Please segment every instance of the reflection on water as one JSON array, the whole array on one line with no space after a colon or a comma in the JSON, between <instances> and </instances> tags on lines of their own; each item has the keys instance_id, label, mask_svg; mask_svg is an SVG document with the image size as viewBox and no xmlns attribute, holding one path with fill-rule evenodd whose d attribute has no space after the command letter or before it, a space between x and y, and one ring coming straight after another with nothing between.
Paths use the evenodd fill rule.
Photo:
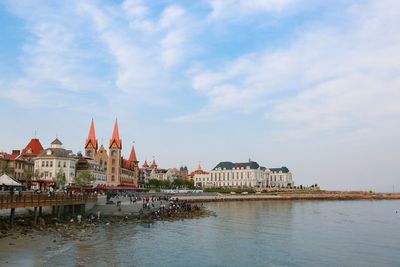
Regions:
<instances>
[{"instance_id":1,"label":"reflection on water","mask_svg":"<svg viewBox=\"0 0 400 267\"><path fill-rule=\"evenodd\" d=\"M60 265L91 266L301 266L400 266L400 211L400 201L258 201L256 202L228 202L207 204L209 208L216 211L219 216L213 217L171 222L158 222L151 224L129 225L113 225L95 229L92 240L78 241L58 245L48 250L45 245L43 250L36 252L45 254L40 262L35 254L31 259L31 265L55 266Z\"/></svg>"}]
</instances>

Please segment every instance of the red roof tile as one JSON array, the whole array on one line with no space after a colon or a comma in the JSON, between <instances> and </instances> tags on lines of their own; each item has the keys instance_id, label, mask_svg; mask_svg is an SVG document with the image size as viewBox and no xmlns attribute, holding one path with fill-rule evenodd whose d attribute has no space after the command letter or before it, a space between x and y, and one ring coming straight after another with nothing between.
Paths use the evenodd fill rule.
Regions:
<instances>
[{"instance_id":1,"label":"red roof tile","mask_svg":"<svg viewBox=\"0 0 400 267\"><path fill-rule=\"evenodd\" d=\"M23 149L21 154L25 156L36 156L40 154L43 150L43 148L39 140L40 139L34 138L32 139L31 139L27 146Z\"/></svg>"}]
</instances>

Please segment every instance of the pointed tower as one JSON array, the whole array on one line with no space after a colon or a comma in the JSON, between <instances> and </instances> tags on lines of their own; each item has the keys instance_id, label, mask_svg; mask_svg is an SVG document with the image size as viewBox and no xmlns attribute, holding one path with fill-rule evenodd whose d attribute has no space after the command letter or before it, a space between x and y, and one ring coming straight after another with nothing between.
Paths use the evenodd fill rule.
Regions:
<instances>
[{"instance_id":1,"label":"pointed tower","mask_svg":"<svg viewBox=\"0 0 400 267\"><path fill-rule=\"evenodd\" d=\"M131 154L130 152L129 162L131 170L135 173L134 174L133 181L136 186L139 176L139 162L137 159L136 153L135 150L134 145L132 145Z\"/></svg>"},{"instance_id":2,"label":"pointed tower","mask_svg":"<svg viewBox=\"0 0 400 267\"><path fill-rule=\"evenodd\" d=\"M129 162L135 163L136 161L138 164L138 160L137 159L135 150L134 145L132 145L131 152L129 158Z\"/></svg>"},{"instance_id":3,"label":"pointed tower","mask_svg":"<svg viewBox=\"0 0 400 267\"><path fill-rule=\"evenodd\" d=\"M154 157L152 163L150 166L151 169L157 169L158 167L158 165L156 163Z\"/></svg>"},{"instance_id":4,"label":"pointed tower","mask_svg":"<svg viewBox=\"0 0 400 267\"><path fill-rule=\"evenodd\" d=\"M115 121L112 137L110 140L109 147L109 153L107 171L107 179L109 184L114 185L119 185L120 183L121 158L122 141L119 136L118 123L117 118Z\"/></svg>"},{"instance_id":5,"label":"pointed tower","mask_svg":"<svg viewBox=\"0 0 400 267\"><path fill-rule=\"evenodd\" d=\"M91 124L89 132L88 137L85 142L85 156L94 159L96 156L98 148L98 142L95 135L94 121L92 117L92 119Z\"/></svg>"},{"instance_id":6,"label":"pointed tower","mask_svg":"<svg viewBox=\"0 0 400 267\"><path fill-rule=\"evenodd\" d=\"M150 167L149 166L147 161L146 159L142 167L146 169Z\"/></svg>"}]
</instances>

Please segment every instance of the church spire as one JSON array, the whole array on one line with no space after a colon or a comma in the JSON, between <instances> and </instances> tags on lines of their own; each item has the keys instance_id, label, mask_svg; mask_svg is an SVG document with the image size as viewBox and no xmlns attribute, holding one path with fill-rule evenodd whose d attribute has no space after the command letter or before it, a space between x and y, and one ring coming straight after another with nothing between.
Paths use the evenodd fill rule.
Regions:
<instances>
[{"instance_id":1,"label":"church spire","mask_svg":"<svg viewBox=\"0 0 400 267\"><path fill-rule=\"evenodd\" d=\"M86 140L85 144L85 148L87 148L90 143L94 149L97 149L98 147L98 142L95 135L94 121L92 117L91 124L89 132L88 137Z\"/></svg>"},{"instance_id":2,"label":"church spire","mask_svg":"<svg viewBox=\"0 0 400 267\"><path fill-rule=\"evenodd\" d=\"M132 162L136 162L138 161L136 155L134 145L132 145L131 154L130 152L129 161Z\"/></svg>"},{"instance_id":3,"label":"church spire","mask_svg":"<svg viewBox=\"0 0 400 267\"><path fill-rule=\"evenodd\" d=\"M115 121L114 128L111 140L110 141L109 147L111 148L114 143L118 149L122 149L122 141L119 136L118 123L117 118Z\"/></svg>"}]
</instances>

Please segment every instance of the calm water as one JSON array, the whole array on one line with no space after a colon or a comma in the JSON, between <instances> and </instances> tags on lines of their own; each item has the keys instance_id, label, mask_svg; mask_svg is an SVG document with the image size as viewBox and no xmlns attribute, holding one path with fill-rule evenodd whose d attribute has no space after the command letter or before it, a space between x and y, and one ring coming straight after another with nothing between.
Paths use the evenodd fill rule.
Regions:
<instances>
[{"instance_id":1,"label":"calm water","mask_svg":"<svg viewBox=\"0 0 400 267\"><path fill-rule=\"evenodd\" d=\"M209 208L216 211L219 216L192 220L169 222L157 222L153 224L113 226L98 229L94 240L61 244L45 244L40 248L32 248L29 253L19 251L9 258L9 263L17 265L56 266L60 265L77 266L221 266L400 266L400 201L267 201L263 202L236 202L207 204Z\"/></svg>"}]
</instances>

